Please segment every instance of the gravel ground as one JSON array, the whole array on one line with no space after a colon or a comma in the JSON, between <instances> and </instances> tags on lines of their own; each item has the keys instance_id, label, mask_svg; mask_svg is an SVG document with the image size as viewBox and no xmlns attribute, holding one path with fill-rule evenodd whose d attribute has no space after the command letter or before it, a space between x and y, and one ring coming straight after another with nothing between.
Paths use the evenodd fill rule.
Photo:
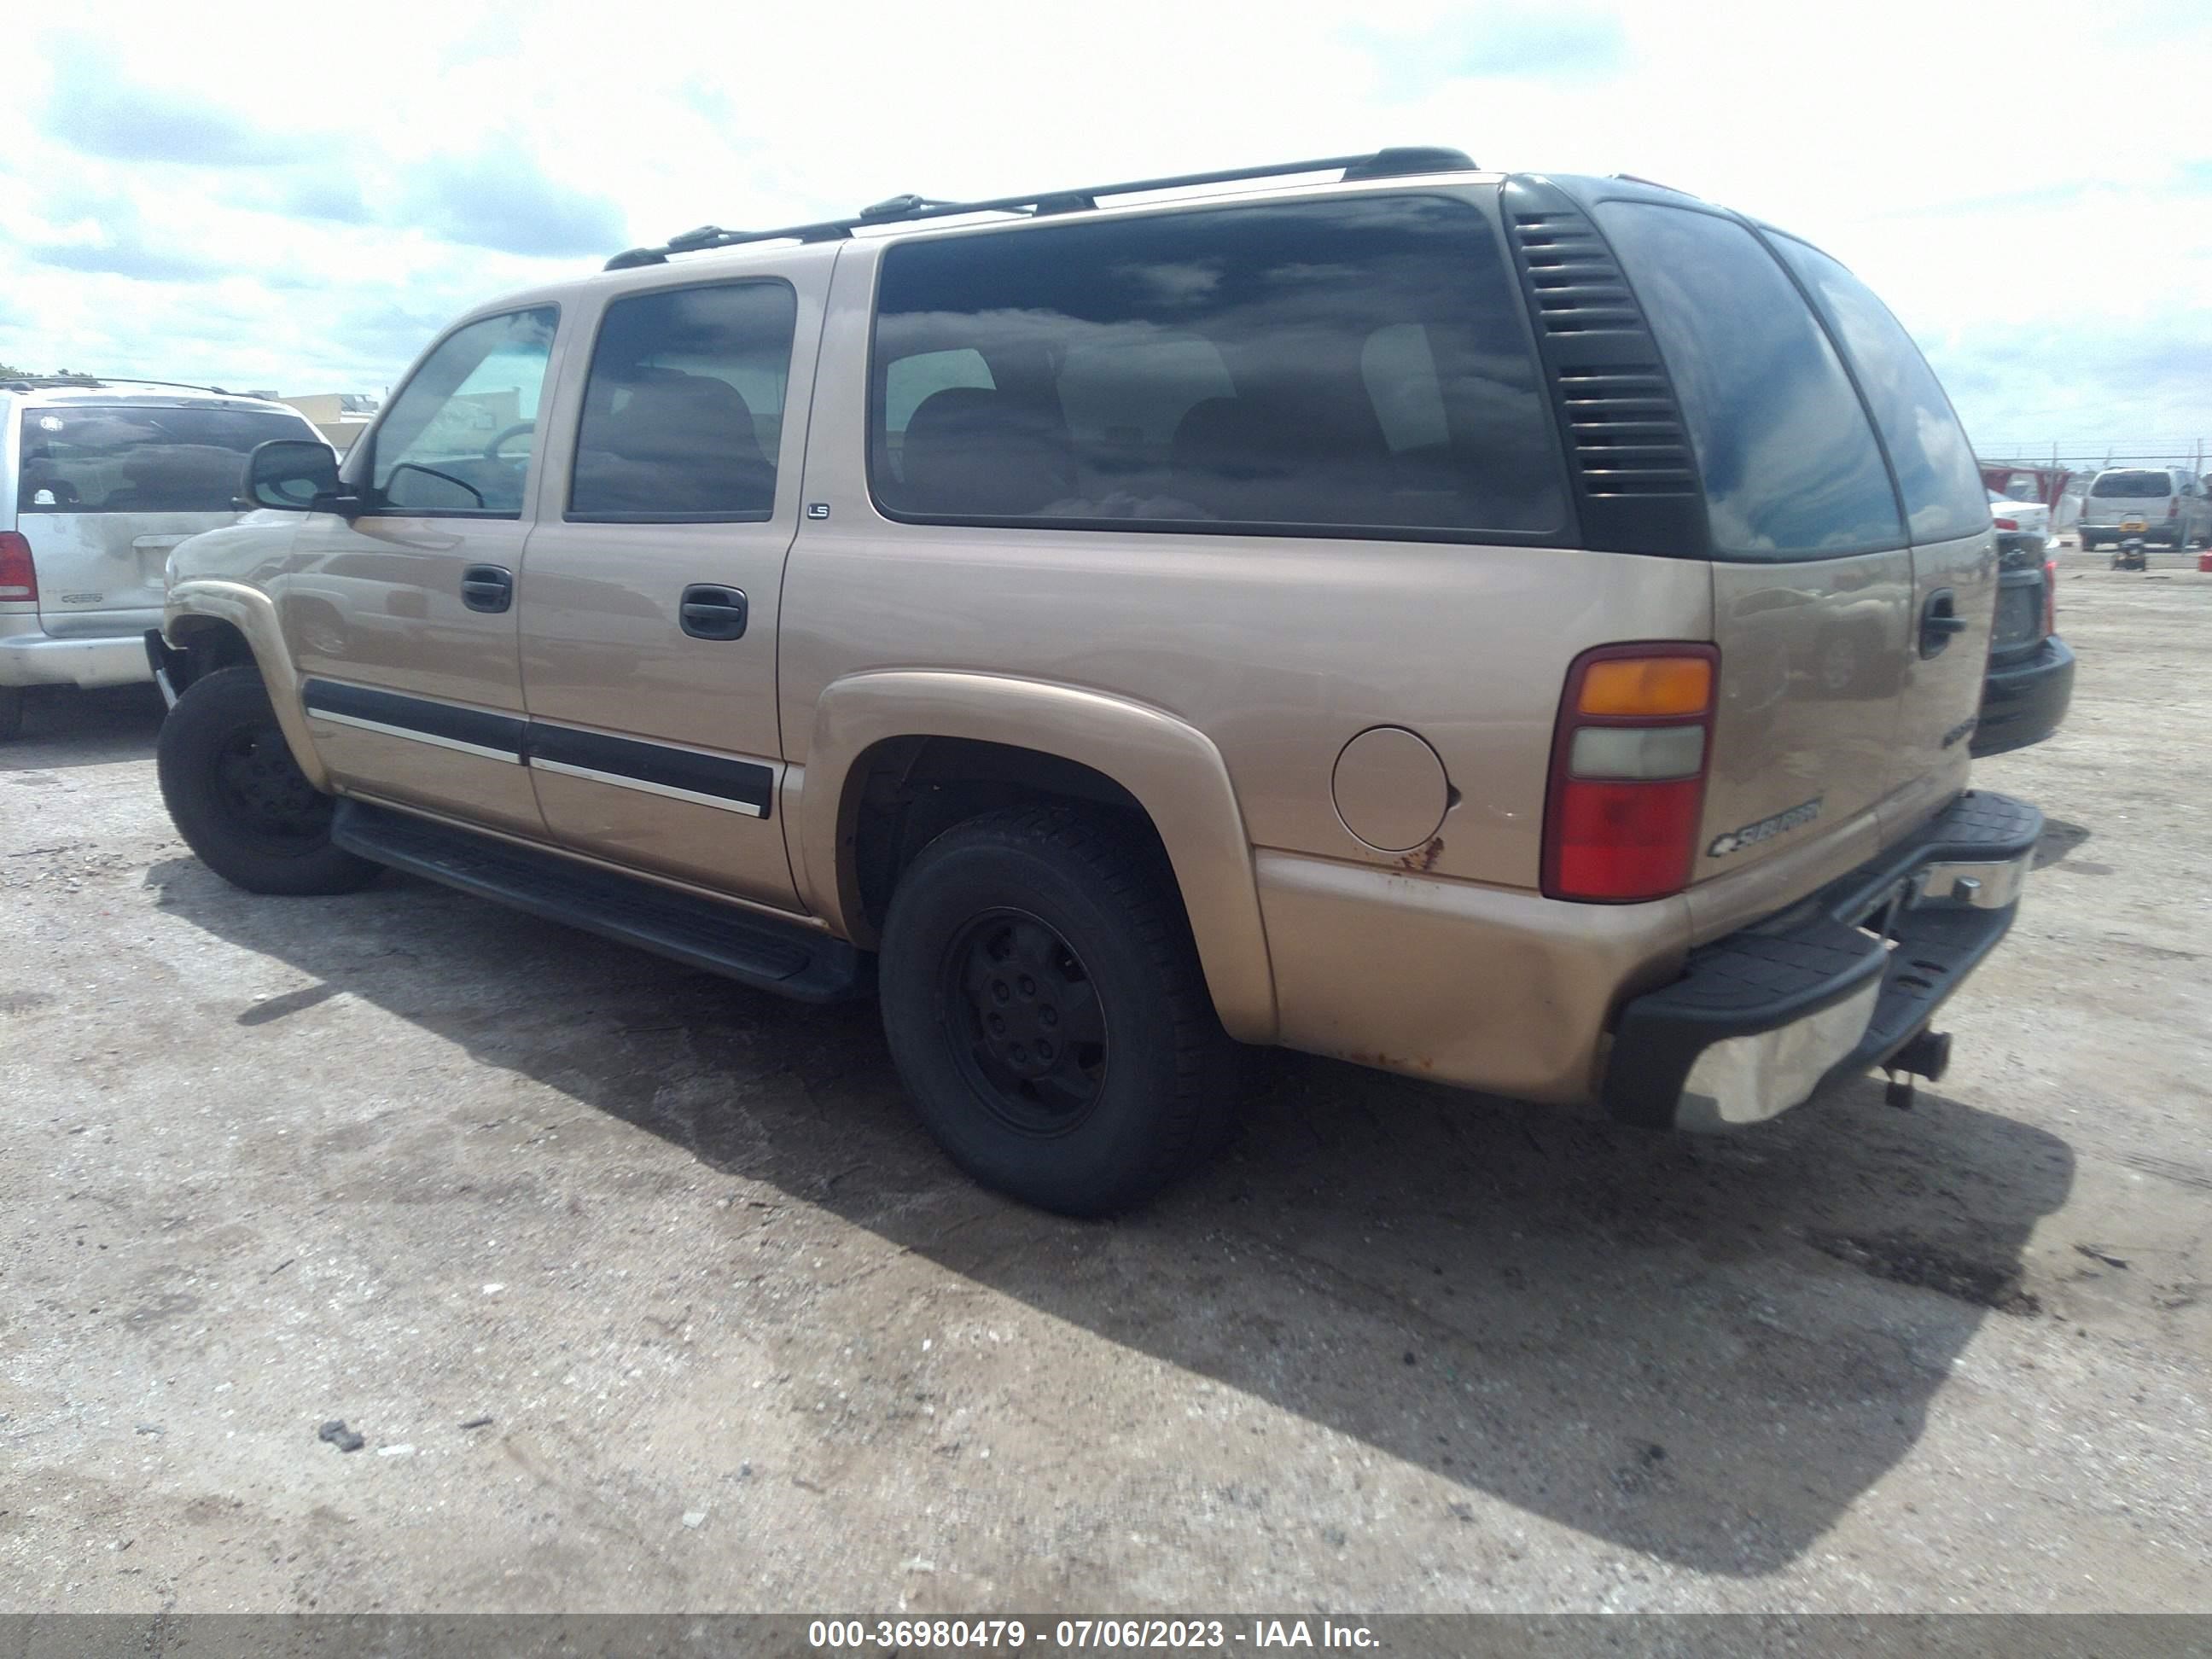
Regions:
<instances>
[{"instance_id":1,"label":"gravel ground","mask_svg":"<svg viewBox=\"0 0 2212 1659\"><path fill-rule=\"evenodd\" d=\"M1263 1060L1246 1131L1219 1166L1134 1219L1079 1225L1011 1207L954 1176L908 1118L869 1008L801 1009L407 879L333 901L258 899L226 888L180 847L154 791L150 693L46 697L0 769L0 1608L67 1610L2042 1609L2212 1609L2212 1305L2205 1291L2212 1066L2212 858L2206 857L2212 581L2167 555L2147 577L2066 554L2060 625L2082 657L2072 720L2053 742L1981 766L1978 781L2038 800L2051 828L2013 939L1951 1006L1954 1067L1907 1113L1885 1107L1878 1081L1726 1140L1663 1139L1285 1054ZM318 1436L336 1419L366 1441L355 1453Z\"/></svg>"}]
</instances>

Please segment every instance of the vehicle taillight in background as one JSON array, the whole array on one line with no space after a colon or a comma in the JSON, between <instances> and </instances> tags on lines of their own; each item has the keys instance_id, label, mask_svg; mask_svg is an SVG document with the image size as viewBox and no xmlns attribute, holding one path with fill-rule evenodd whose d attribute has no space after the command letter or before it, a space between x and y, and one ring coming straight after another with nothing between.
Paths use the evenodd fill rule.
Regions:
<instances>
[{"instance_id":1,"label":"vehicle taillight in background","mask_svg":"<svg viewBox=\"0 0 2212 1659\"><path fill-rule=\"evenodd\" d=\"M2047 559L2044 566L2045 585L2044 630L2045 637L2055 634L2057 562L2055 559Z\"/></svg>"},{"instance_id":2,"label":"vehicle taillight in background","mask_svg":"<svg viewBox=\"0 0 2212 1659\"><path fill-rule=\"evenodd\" d=\"M2015 519L2000 517L1994 520L1994 527L2001 532L2017 532L2020 527L2018 522Z\"/></svg>"},{"instance_id":3,"label":"vehicle taillight in background","mask_svg":"<svg viewBox=\"0 0 2212 1659\"><path fill-rule=\"evenodd\" d=\"M2168 509L2166 517L2170 520L2179 518L2179 501L2177 498L2169 501Z\"/></svg>"},{"instance_id":4,"label":"vehicle taillight in background","mask_svg":"<svg viewBox=\"0 0 2212 1659\"><path fill-rule=\"evenodd\" d=\"M1711 644L1661 643L1601 647L1581 654L1571 666L1555 730L1543 848L1541 886L1547 897L1599 902L1633 902L1671 896L1687 886L1694 861L1710 756L1719 652Z\"/></svg>"},{"instance_id":5,"label":"vehicle taillight in background","mask_svg":"<svg viewBox=\"0 0 2212 1659\"><path fill-rule=\"evenodd\" d=\"M19 532L0 532L0 602L36 601L38 595L36 574L28 539Z\"/></svg>"}]
</instances>

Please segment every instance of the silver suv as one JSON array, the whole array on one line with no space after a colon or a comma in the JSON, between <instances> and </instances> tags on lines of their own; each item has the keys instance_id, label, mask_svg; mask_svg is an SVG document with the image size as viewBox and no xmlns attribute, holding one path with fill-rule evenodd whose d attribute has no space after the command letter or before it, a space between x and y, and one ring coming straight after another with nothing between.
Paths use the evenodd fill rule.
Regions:
<instances>
[{"instance_id":1,"label":"silver suv","mask_svg":"<svg viewBox=\"0 0 2212 1659\"><path fill-rule=\"evenodd\" d=\"M2097 474L2087 494L2078 526L2083 550L2133 538L2158 541L2179 551L2212 538L2212 504L2197 476L2182 467L2108 468Z\"/></svg>"},{"instance_id":2,"label":"silver suv","mask_svg":"<svg viewBox=\"0 0 2212 1659\"><path fill-rule=\"evenodd\" d=\"M169 550L191 534L237 520L236 499L247 453L269 439L320 440L299 413L265 401L150 382L0 381L0 739L14 737L20 726L24 688L42 684L96 687L151 680L143 635L159 622Z\"/></svg>"}]
</instances>

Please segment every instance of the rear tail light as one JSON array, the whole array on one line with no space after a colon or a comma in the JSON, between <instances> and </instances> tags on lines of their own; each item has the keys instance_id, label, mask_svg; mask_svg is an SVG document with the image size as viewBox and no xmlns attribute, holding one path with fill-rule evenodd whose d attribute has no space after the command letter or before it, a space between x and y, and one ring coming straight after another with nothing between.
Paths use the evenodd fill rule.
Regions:
<instances>
[{"instance_id":1,"label":"rear tail light","mask_svg":"<svg viewBox=\"0 0 2212 1659\"><path fill-rule=\"evenodd\" d=\"M2001 532L2017 532L2020 527L2016 519L1999 517L1994 520L1995 528Z\"/></svg>"},{"instance_id":2,"label":"rear tail light","mask_svg":"<svg viewBox=\"0 0 2212 1659\"><path fill-rule=\"evenodd\" d=\"M0 532L0 602L36 601L38 596L37 579L29 542L20 532Z\"/></svg>"},{"instance_id":3,"label":"rear tail light","mask_svg":"<svg viewBox=\"0 0 2212 1659\"><path fill-rule=\"evenodd\" d=\"M1669 643L1602 647L1583 653L1571 666L1555 730L1542 856L1542 890L1552 898L1599 902L1632 902L1668 896L1689 884L1710 760L1718 655L1712 645Z\"/></svg>"},{"instance_id":4,"label":"rear tail light","mask_svg":"<svg viewBox=\"0 0 2212 1659\"><path fill-rule=\"evenodd\" d=\"M2179 503L2177 499L2169 501L2168 509L2166 516L2170 521L2179 517Z\"/></svg>"},{"instance_id":5,"label":"rear tail light","mask_svg":"<svg viewBox=\"0 0 2212 1659\"><path fill-rule=\"evenodd\" d=\"M2045 584L2044 633L2046 637L2055 634L2057 563L2055 559L2045 560L2044 567Z\"/></svg>"}]
</instances>

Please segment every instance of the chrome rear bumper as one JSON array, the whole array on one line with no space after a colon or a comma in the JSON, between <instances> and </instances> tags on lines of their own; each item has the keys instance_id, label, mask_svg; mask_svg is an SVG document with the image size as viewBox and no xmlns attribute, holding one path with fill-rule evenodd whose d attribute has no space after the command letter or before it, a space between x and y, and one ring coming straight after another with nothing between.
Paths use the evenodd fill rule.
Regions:
<instances>
[{"instance_id":1,"label":"chrome rear bumper","mask_svg":"<svg viewBox=\"0 0 2212 1659\"><path fill-rule=\"evenodd\" d=\"M1913 837L1784 914L1693 951L1679 981L1627 1002L1616 1022L1602 1095L1611 1114L1626 1121L1692 1130L1718 1129L1771 1118L1808 1099L1829 1083L1885 1063L1925 1030L1935 1012L1999 941L2011 925L2043 822L2033 805L1984 792L1969 792Z\"/></svg>"}]
</instances>

